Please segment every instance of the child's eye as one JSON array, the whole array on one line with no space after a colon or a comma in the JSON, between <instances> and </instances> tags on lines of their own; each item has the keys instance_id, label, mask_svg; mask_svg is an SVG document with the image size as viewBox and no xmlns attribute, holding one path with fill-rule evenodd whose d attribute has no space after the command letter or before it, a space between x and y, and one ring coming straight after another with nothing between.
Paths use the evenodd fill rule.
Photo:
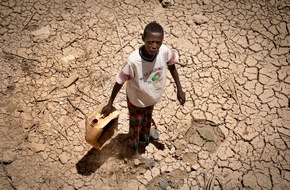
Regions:
<instances>
[{"instance_id":1,"label":"child's eye","mask_svg":"<svg viewBox=\"0 0 290 190\"><path fill-rule=\"evenodd\" d=\"M151 44L155 43L160 46L162 43L163 42L158 42L150 41L147 43Z\"/></svg>"}]
</instances>

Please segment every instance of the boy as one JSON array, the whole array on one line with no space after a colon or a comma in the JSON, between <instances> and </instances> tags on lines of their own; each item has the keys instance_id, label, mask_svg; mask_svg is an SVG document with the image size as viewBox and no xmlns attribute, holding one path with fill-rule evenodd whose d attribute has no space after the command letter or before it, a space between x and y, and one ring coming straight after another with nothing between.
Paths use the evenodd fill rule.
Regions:
<instances>
[{"instance_id":1,"label":"boy","mask_svg":"<svg viewBox=\"0 0 290 190\"><path fill-rule=\"evenodd\" d=\"M185 102L185 93L182 89L177 70L174 64L178 60L178 56L177 52L170 50L167 46L162 44L164 36L164 32L162 26L155 22L150 22L145 28L142 38L144 45L131 53L128 57L127 62L120 72L116 75L116 82L114 86L108 103L103 108L101 112L104 116L108 115L111 111L114 100L117 94L120 90L123 84L126 82L126 88L127 102L129 113L129 145L136 151L136 155L138 156L139 141L147 145L149 144L151 124L152 120L152 114L154 106L161 98L163 92L166 85L166 72L168 67L177 87L177 97L182 106Z\"/></svg>"}]
</instances>

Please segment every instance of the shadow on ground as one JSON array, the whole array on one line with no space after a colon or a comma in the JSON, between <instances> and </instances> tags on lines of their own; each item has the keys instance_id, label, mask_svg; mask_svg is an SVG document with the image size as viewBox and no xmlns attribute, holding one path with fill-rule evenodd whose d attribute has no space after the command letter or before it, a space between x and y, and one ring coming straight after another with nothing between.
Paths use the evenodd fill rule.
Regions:
<instances>
[{"instance_id":1,"label":"shadow on ground","mask_svg":"<svg viewBox=\"0 0 290 190\"><path fill-rule=\"evenodd\" d=\"M94 149L96 148L91 148L87 153L76 165L77 170L79 174L84 175L90 175L96 171L98 169L111 157L115 157L119 159L123 159L132 157L133 156L133 152L127 145L128 134L119 134L114 138L106 145L100 150Z\"/></svg>"},{"instance_id":2,"label":"shadow on ground","mask_svg":"<svg viewBox=\"0 0 290 190\"><path fill-rule=\"evenodd\" d=\"M114 157L120 160L124 160L124 164L126 159L130 159L129 160L133 157L135 152L130 148L129 147L127 142L128 138L128 134L119 134L114 138L106 145L100 150L94 149L96 148L91 148L87 153L76 165L77 170L79 174L86 176L90 175L100 168L110 157ZM165 146L161 143L157 141L150 141L150 143L154 145L157 149L161 150L165 150L164 149ZM141 148L140 147L139 153L141 154L145 152L145 147Z\"/></svg>"}]
</instances>

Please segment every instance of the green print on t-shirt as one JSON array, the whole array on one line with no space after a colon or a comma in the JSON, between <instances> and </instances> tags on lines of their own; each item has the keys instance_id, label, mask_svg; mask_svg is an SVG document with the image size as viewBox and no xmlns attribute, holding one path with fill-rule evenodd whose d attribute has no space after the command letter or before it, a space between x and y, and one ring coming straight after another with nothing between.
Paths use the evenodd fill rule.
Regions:
<instances>
[{"instance_id":1,"label":"green print on t-shirt","mask_svg":"<svg viewBox=\"0 0 290 190\"><path fill-rule=\"evenodd\" d=\"M150 77L148 76L155 72L159 71L163 69L163 67L157 67L159 68L155 68L152 70L148 71L148 72L143 74L142 78L138 79L141 80L145 79L146 81L146 78Z\"/></svg>"},{"instance_id":2,"label":"green print on t-shirt","mask_svg":"<svg viewBox=\"0 0 290 190\"><path fill-rule=\"evenodd\" d=\"M150 79L154 82L157 81L160 77L162 75L160 74L162 73L158 72Z\"/></svg>"}]
</instances>

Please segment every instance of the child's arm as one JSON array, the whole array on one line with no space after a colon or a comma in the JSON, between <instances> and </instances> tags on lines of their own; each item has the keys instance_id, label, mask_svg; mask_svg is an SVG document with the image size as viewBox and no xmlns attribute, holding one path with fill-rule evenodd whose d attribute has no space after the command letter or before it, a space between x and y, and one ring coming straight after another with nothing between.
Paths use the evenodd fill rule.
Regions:
<instances>
[{"instance_id":1,"label":"child's arm","mask_svg":"<svg viewBox=\"0 0 290 190\"><path fill-rule=\"evenodd\" d=\"M116 96L120 90L122 88L123 84L120 84L116 82L113 88L109 101L102 109L101 114L104 114L102 115L106 116L111 112L114 100Z\"/></svg>"},{"instance_id":2,"label":"child's arm","mask_svg":"<svg viewBox=\"0 0 290 190\"><path fill-rule=\"evenodd\" d=\"M185 98L185 93L182 89L181 82L180 84L179 76L177 70L175 66L175 64L171 64L173 65L168 65L168 69L169 69L172 76L175 82L177 89L177 97L179 101L181 104L182 105L184 104L186 99Z\"/></svg>"}]
</instances>

